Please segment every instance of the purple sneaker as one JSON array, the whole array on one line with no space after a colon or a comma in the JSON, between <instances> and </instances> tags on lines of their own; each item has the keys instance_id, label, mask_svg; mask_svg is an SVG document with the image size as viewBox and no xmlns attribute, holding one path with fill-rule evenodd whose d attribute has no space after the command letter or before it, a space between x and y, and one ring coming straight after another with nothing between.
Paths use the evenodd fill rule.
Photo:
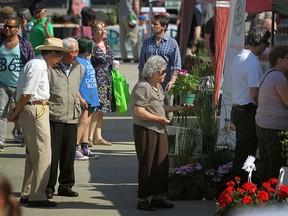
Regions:
<instances>
[{"instance_id":1,"label":"purple sneaker","mask_svg":"<svg viewBox=\"0 0 288 216\"><path fill-rule=\"evenodd\" d=\"M86 144L81 144L83 155L89 157L91 159L99 159L99 155L93 154L90 149L89 150L88 144L84 143Z\"/></svg>"},{"instance_id":2,"label":"purple sneaker","mask_svg":"<svg viewBox=\"0 0 288 216\"><path fill-rule=\"evenodd\" d=\"M81 147L78 145L76 147L75 160L87 160L90 158L88 157L83 155Z\"/></svg>"}]
</instances>

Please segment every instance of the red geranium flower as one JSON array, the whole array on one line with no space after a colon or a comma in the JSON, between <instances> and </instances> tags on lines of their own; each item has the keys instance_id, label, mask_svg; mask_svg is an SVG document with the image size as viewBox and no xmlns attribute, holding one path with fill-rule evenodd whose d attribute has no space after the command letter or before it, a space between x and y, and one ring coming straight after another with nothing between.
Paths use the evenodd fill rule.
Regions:
<instances>
[{"instance_id":1,"label":"red geranium flower","mask_svg":"<svg viewBox=\"0 0 288 216\"><path fill-rule=\"evenodd\" d=\"M279 198L282 200L284 200L288 198L288 186L279 186L279 190L278 195L279 193Z\"/></svg>"},{"instance_id":2,"label":"red geranium flower","mask_svg":"<svg viewBox=\"0 0 288 216\"><path fill-rule=\"evenodd\" d=\"M271 187L270 182L266 182L262 183L262 186L269 191Z\"/></svg>"},{"instance_id":3,"label":"red geranium flower","mask_svg":"<svg viewBox=\"0 0 288 216\"><path fill-rule=\"evenodd\" d=\"M274 178L271 178L269 181L270 184L274 186L276 186L278 183L278 179Z\"/></svg>"},{"instance_id":4,"label":"red geranium flower","mask_svg":"<svg viewBox=\"0 0 288 216\"><path fill-rule=\"evenodd\" d=\"M254 193L257 189L256 185L250 182L245 182L247 183L244 183L242 187L248 191L250 193Z\"/></svg>"},{"instance_id":5,"label":"red geranium flower","mask_svg":"<svg viewBox=\"0 0 288 216\"><path fill-rule=\"evenodd\" d=\"M230 181L226 183L226 186L229 187L234 187L235 186L235 182L234 181Z\"/></svg>"},{"instance_id":6,"label":"red geranium flower","mask_svg":"<svg viewBox=\"0 0 288 216\"><path fill-rule=\"evenodd\" d=\"M274 178L266 182L261 185L261 189L257 189L257 185L250 182L244 183L241 188L239 178L235 178L235 182L226 182L226 189L222 192L217 201L216 216L222 216L226 215L231 208L238 207L242 205L258 205L265 206L269 204L276 205L280 202L288 202L288 186L279 186L278 192L275 196L278 180Z\"/></svg>"},{"instance_id":7,"label":"red geranium flower","mask_svg":"<svg viewBox=\"0 0 288 216\"><path fill-rule=\"evenodd\" d=\"M234 189L234 187L230 186L229 185L226 189L227 193L232 193Z\"/></svg>"},{"instance_id":8,"label":"red geranium flower","mask_svg":"<svg viewBox=\"0 0 288 216\"><path fill-rule=\"evenodd\" d=\"M268 193L269 192L263 191L260 190L259 192L258 190L257 197L260 202L267 201L271 198L270 197Z\"/></svg>"},{"instance_id":9,"label":"red geranium flower","mask_svg":"<svg viewBox=\"0 0 288 216\"><path fill-rule=\"evenodd\" d=\"M238 176L236 176L235 179L236 183L239 184L240 184L241 178Z\"/></svg>"},{"instance_id":10,"label":"red geranium flower","mask_svg":"<svg viewBox=\"0 0 288 216\"><path fill-rule=\"evenodd\" d=\"M252 197L247 195L245 195L242 200L242 204L246 205L250 203L252 201Z\"/></svg>"}]
</instances>

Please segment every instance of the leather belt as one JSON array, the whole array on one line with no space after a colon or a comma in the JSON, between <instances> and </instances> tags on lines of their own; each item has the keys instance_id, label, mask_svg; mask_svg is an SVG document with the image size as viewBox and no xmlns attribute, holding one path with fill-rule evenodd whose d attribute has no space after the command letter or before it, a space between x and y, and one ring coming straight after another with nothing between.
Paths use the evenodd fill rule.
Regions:
<instances>
[{"instance_id":1,"label":"leather belt","mask_svg":"<svg viewBox=\"0 0 288 216\"><path fill-rule=\"evenodd\" d=\"M233 103L232 108L236 108L235 109L240 111L251 112L255 113L257 108L257 105L256 105L252 103L250 103L243 105L234 104Z\"/></svg>"},{"instance_id":2,"label":"leather belt","mask_svg":"<svg viewBox=\"0 0 288 216\"><path fill-rule=\"evenodd\" d=\"M43 105L44 102L44 105L49 105L49 102L47 101L30 101L25 104L27 105Z\"/></svg>"},{"instance_id":3,"label":"leather belt","mask_svg":"<svg viewBox=\"0 0 288 216\"><path fill-rule=\"evenodd\" d=\"M242 105L234 104L231 106L237 109L243 109L243 111L246 105Z\"/></svg>"}]
</instances>

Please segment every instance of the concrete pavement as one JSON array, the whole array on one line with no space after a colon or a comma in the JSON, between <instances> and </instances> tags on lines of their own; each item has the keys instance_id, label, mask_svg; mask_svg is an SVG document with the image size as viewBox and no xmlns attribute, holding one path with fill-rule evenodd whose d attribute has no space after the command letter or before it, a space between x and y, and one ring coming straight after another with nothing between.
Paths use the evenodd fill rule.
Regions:
<instances>
[{"instance_id":1,"label":"concrete pavement","mask_svg":"<svg viewBox=\"0 0 288 216\"><path fill-rule=\"evenodd\" d=\"M145 215L162 216L178 215L187 216L193 215L198 216L210 216L214 214L215 206L215 201L174 201L176 207L172 209L159 209L155 212L140 211L136 209L137 197L137 159L134 146L132 130L132 123L131 110L129 110L125 116L121 116L115 113L106 115L103 128L103 137L109 141L113 142L113 146L95 146L90 150L100 155L100 159L85 161L75 161L76 185L72 188L80 194L77 198L62 197L55 195L52 200L58 202L58 207L48 209L40 208L32 208L22 207L24 216L40 216L44 215L67 216L79 215L84 216L88 215L125 216ZM8 123L7 134L7 143L4 152L0 152L0 166L1 174L7 176L11 182L15 196L19 199L24 170L25 149L13 141L11 131L14 124ZM120 68L121 73L125 75L130 85L130 91L138 79L138 70L135 64L122 64Z\"/></svg>"}]
</instances>

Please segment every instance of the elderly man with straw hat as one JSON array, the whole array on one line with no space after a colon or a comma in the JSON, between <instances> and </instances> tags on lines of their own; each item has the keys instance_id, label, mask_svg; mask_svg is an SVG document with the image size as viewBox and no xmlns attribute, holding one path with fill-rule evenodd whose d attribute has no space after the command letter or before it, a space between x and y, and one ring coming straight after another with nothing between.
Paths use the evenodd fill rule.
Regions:
<instances>
[{"instance_id":1,"label":"elderly man with straw hat","mask_svg":"<svg viewBox=\"0 0 288 216\"><path fill-rule=\"evenodd\" d=\"M63 46L63 40L56 38L47 38L43 45L36 47L36 50L41 50L41 54L27 63L20 75L17 90L16 98L17 102L15 110L10 119L10 121L15 121L17 117L22 127L26 145L26 150L25 171L21 194L20 203L24 204L28 204L28 207L54 207L58 204L48 200L45 191L49 180L51 159L51 144L49 118L49 105L48 100L50 96L49 92L48 69L58 63L62 58L62 53L71 51Z\"/></svg>"}]
</instances>

